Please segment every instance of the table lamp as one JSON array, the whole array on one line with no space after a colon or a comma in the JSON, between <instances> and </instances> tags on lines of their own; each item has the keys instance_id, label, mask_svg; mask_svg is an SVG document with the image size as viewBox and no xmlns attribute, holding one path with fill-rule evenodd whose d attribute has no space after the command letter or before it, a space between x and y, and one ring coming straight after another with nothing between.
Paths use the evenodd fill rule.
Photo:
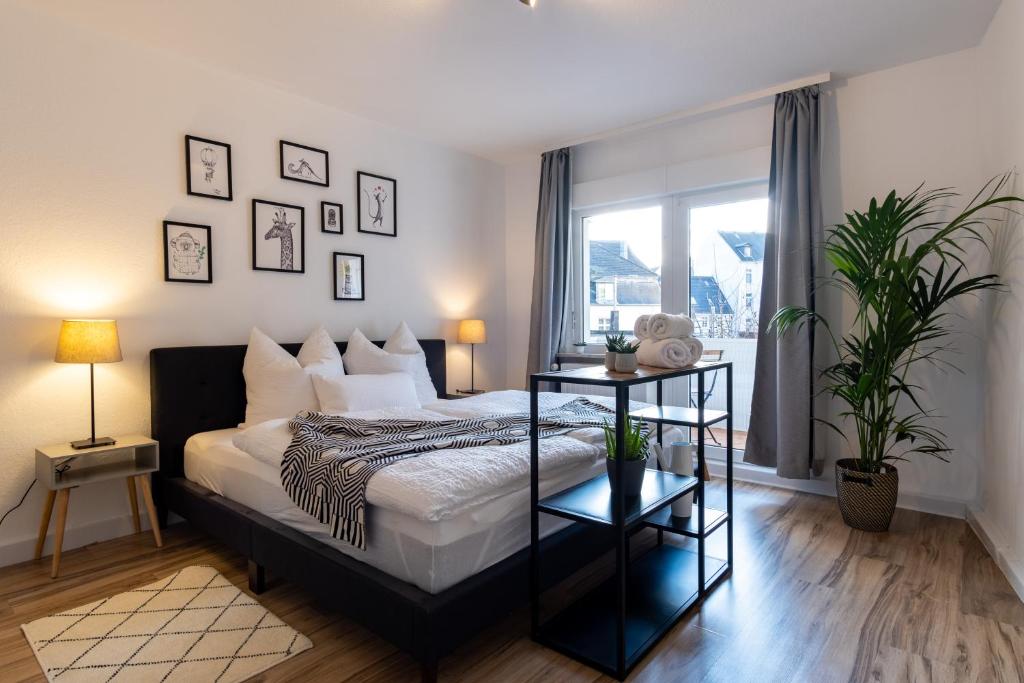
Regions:
<instances>
[{"instance_id":1,"label":"table lamp","mask_svg":"<svg viewBox=\"0 0 1024 683\"><path fill-rule=\"evenodd\" d=\"M61 326L54 362L63 363L88 363L90 370L90 416L91 434L90 438L71 442L72 449L82 449L115 444L114 438L106 437L96 437L95 422L94 378L94 364L117 362L122 360L118 336L116 320L63 320Z\"/></svg>"},{"instance_id":2,"label":"table lamp","mask_svg":"<svg viewBox=\"0 0 1024 683\"><path fill-rule=\"evenodd\" d=\"M474 319L460 320L457 339L458 343L466 343L471 345L471 387L467 390L459 390L460 393L473 395L483 393L483 390L475 390L475 345L486 343L486 327L483 320Z\"/></svg>"}]
</instances>

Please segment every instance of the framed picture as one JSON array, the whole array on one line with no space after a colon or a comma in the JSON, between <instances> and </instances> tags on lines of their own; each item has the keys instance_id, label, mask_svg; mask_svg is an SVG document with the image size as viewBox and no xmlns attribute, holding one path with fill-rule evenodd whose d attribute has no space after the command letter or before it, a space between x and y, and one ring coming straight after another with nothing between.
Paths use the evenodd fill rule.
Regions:
<instances>
[{"instance_id":1,"label":"framed picture","mask_svg":"<svg viewBox=\"0 0 1024 683\"><path fill-rule=\"evenodd\" d=\"M365 285L363 265L364 261L364 255L338 252L333 252L334 300L352 300L361 301L365 300Z\"/></svg>"},{"instance_id":2,"label":"framed picture","mask_svg":"<svg viewBox=\"0 0 1024 683\"><path fill-rule=\"evenodd\" d=\"M185 135L185 142L187 194L229 201L233 199L232 190L231 145L190 135Z\"/></svg>"},{"instance_id":3,"label":"framed picture","mask_svg":"<svg viewBox=\"0 0 1024 683\"><path fill-rule=\"evenodd\" d=\"M164 252L164 278L166 282L212 283L212 250L210 226L172 221L163 221Z\"/></svg>"},{"instance_id":4,"label":"framed picture","mask_svg":"<svg viewBox=\"0 0 1024 683\"><path fill-rule=\"evenodd\" d=\"M343 234L343 205L339 203L321 201L321 231L326 233L337 234Z\"/></svg>"},{"instance_id":5,"label":"framed picture","mask_svg":"<svg viewBox=\"0 0 1024 683\"><path fill-rule=\"evenodd\" d=\"M396 237L397 233L397 180L367 172L357 171L357 197L358 215L357 230L361 232Z\"/></svg>"},{"instance_id":6,"label":"framed picture","mask_svg":"<svg viewBox=\"0 0 1024 683\"><path fill-rule=\"evenodd\" d=\"M299 144L280 140L280 178L327 187L329 183L329 156L327 151Z\"/></svg>"},{"instance_id":7,"label":"framed picture","mask_svg":"<svg viewBox=\"0 0 1024 683\"><path fill-rule=\"evenodd\" d=\"M252 257L254 270L261 270L283 272L304 273L304 207L257 199L252 199Z\"/></svg>"}]
</instances>

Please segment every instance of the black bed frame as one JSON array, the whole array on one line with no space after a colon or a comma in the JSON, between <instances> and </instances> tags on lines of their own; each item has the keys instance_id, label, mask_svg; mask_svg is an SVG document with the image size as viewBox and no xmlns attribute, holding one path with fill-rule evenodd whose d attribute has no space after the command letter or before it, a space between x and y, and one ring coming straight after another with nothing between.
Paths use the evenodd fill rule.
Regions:
<instances>
[{"instance_id":1,"label":"black bed frame","mask_svg":"<svg viewBox=\"0 0 1024 683\"><path fill-rule=\"evenodd\" d=\"M345 555L334 548L184 478L183 447L188 437L200 432L233 427L243 421L246 403L242 368L246 345L161 348L150 351L152 436L161 443L160 471L154 485L161 525L166 525L169 510L248 558L250 587L255 594L265 590L266 573L299 585L314 593L319 603L342 612L414 657L421 665L423 680L436 680L438 660L528 600L529 547L435 595ZM611 547L611 538L599 528L574 525L543 540L544 587L552 586ZM446 395L445 340L422 340L429 371L440 397ZM289 344L283 347L295 356L301 345ZM339 350L344 354L346 343L338 343Z\"/></svg>"}]
</instances>

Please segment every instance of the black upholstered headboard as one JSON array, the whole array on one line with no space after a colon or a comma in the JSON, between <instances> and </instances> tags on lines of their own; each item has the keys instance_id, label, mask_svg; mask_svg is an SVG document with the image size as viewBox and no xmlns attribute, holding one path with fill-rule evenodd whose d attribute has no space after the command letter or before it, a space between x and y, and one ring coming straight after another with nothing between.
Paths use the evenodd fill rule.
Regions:
<instances>
[{"instance_id":1,"label":"black upholstered headboard","mask_svg":"<svg viewBox=\"0 0 1024 683\"><path fill-rule=\"evenodd\" d=\"M247 345L157 348L150 351L152 437L160 442L161 461L160 470L164 476L183 476L183 447L188 438L196 433L233 427L244 421L246 400L242 367ZM420 340L431 377L441 399L446 395L445 340ZM282 344L289 353L296 355L302 344ZM343 354L348 343L342 342L336 344ZM374 342L381 347L384 342Z\"/></svg>"}]
</instances>

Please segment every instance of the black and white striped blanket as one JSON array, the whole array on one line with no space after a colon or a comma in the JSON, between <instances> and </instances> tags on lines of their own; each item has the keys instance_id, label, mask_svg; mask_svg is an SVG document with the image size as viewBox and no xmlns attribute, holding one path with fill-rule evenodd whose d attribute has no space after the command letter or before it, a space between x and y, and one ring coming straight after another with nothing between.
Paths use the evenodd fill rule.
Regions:
<instances>
[{"instance_id":1,"label":"black and white striped blanket","mask_svg":"<svg viewBox=\"0 0 1024 683\"><path fill-rule=\"evenodd\" d=\"M298 507L330 527L332 536L366 550L365 521L366 491L369 480L377 471L400 460L437 450L517 443L529 439L530 414L511 414L476 418L428 421L400 419L359 419L305 411L288 423L294 437L283 457L281 475L283 487ZM581 398L539 415L539 439L562 435L575 429L603 425L613 413L606 407Z\"/></svg>"}]
</instances>

